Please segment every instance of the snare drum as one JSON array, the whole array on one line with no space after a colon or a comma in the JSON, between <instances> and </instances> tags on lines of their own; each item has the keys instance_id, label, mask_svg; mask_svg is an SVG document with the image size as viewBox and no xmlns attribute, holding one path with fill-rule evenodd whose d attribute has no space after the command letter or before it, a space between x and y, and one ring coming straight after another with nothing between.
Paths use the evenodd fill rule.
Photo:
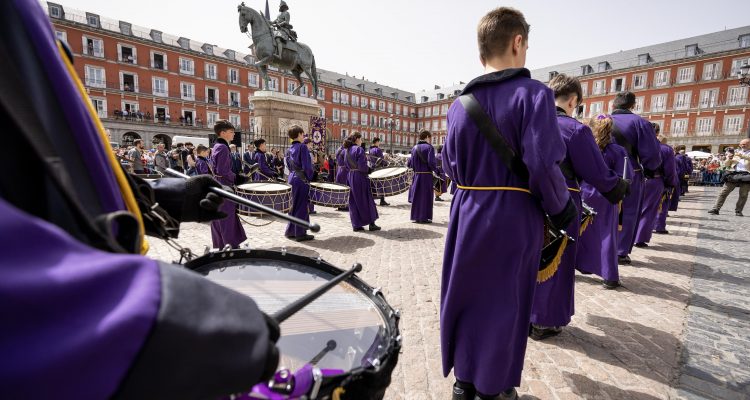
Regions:
<instances>
[{"instance_id":1,"label":"snare drum","mask_svg":"<svg viewBox=\"0 0 750 400\"><path fill-rule=\"evenodd\" d=\"M413 171L405 167L388 167L373 171L369 176L373 196L377 198L384 196L388 197L400 194L408 190L411 184L413 175Z\"/></svg>"},{"instance_id":2,"label":"snare drum","mask_svg":"<svg viewBox=\"0 0 750 400\"><path fill-rule=\"evenodd\" d=\"M279 365L301 375L315 369L312 380L297 378L297 382L305 382L311 389L295 388L293 398L309 397L315 389L317 398L330 398L339 386L344 389L342 399L381 398L390 380L390 375L397 362L401 341L398 325L400 315L386 301L380 290L372 288L357 277L352 276L317 299L281 324L281 337L277 343L281 356ZM204 275L210 280L251 297L265 313L272 314L343 272L325 261L282 252L262 250L234 250L210 253L187 263L186 267ZM255 385L251 393L233 396L234 399L282 399L266 383ZM377 392L380 396L369 396Z\"/></svg>"},{"instance_id":3,"label":"snare drum","mask_svg":"<svg viewBox=\"0 0 750 400\"><path fill-rule=\"evenodd\" d=\"M253 182L244 184L238 186L236 191L238 195L252 201L269 207L281 212L288 213L291 209L292 198L291 193L291 185L280 182ZM251 215L256 216L264 214L239 203L238 208L238 212L243 215Z\"/></svg>"},{"instance_id":4,"label":"snare drum","mask_svg":"<svg viewBox=\"0 0 750 400\"><path fill-rule=\"evenodd\" d=\"M334 183L320 182L310 182L309 199L311 203L326 207L332 207L337 208L346 207L348 204L350 189L348 186Z\"/></svg>"}]
</instances>

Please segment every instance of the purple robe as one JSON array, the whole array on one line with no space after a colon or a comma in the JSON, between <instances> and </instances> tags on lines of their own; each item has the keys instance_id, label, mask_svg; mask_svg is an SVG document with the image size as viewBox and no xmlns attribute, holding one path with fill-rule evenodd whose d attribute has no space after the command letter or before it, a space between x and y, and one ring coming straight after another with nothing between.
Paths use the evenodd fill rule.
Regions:
<instances>
[{"instance_id":1,"label":"purple robe","mask_svg":"<svg viewBox=\"0 0 750 400\"><path fill-rule=\"evenodd\" d=\"M676 187L677 181L677 177L675 169L674 154L673 150L669 145L661 144L660 149L662 164L655 176L651 179L647 179L644 188L644 197L636 234L634 241L637 243L648 243L656 226L659 212L663 211L666 213L669 203L666 198L668 193L666 190ZM666 214L663 219L666 221Z\"/></svg>"},{"instance_id":2,"label":"purple robe","mask_svg":"<svg viewBox=\"0 0 750 400\"><path fill-rule=\"evenodd\" d=\"M444 255L441 289L441 309L440 328L443 372L446 377L452 368L457 379L474 384L479 392L490 394L520 385L532 303L543 242L544 209L552 216L563 212L569 204L570 197L564 178L557 165L564 157L564 146L555 116L554 95L543 83L531 79L527 69L514 69L483 75L468 84L464 91L473 94L529 169L530 180L526 182L511 172L488 144L459 101L453 102L448 113L448 135L443 150L443 168L457 184L456 194L452 201ZM530 189L533 195L515 190L466 190L459 187L510 187Z\"/></svg>"},{"instance_id":3,"label":"purple robe","mask_svg":"<svg viewBox=\"0 0 750 400\"><path fill-rule=\"evenodd\" d=\"M432 220L433 212L434 197L433 184L433 173L437 173L437 168L434 147L425 141L421 141L412 148L410 159L408 161L408 167L414 169L414 177L408 193L408 200L411 204L411 221L424 222Z\"/></svg>"},{"instance_id":4,"label":"purple robe","mask_svg":"<svg viewBox=\"0 0 750 400\"><path fill-rule=\"evenodd\" d=\"M335 179L335 183L349 186L348 185L349 164L346 161L346 149L342 146L336 153L336 159L337 169Z\"/></svg>"},{"instance_id":5,"label":"purple robe","mask_svg":"<svg viewBox=\"0 0 750 400\"><path fill-rule=\"evenodd\" d=\"M442 180L440 184L440 190L441 194L446 193L448 189L447 176L444 171L442 165L442 153L437 153L435 154L437 170L439 176Z\"/></svg>"},{"instance_id":6,"label":"purple robe","mask_svg":"<svg viewBox=\"0 0 750 400\"><path fill-rule=\"evenodd\" d=\"M369 177L365 151L362 147L354 145L348 149L344 149L344 161L349 167L348 178L347 183L350 188L349 201L349 210L352 227L357 228L366 226L375 222L379 217L372 193Z\"/></svg>"},{"instance_id":7,"label":"purple robe","mask_svg":"<svg viewBox=\"0 0 750 400\"><path fill-rule=\"evenodd\" d=\"M258 171L253 174L253 181L264 181L273 180L277 176L277 172L269 167L268 163L268 159L265 152L259 150L255 152L254 160L255 160L259 167Z\"/></svg>"},{"instance_id":8,"label":"purple robe","mask_svg":"<svg viewBox=\"0 0 750 400\"><path fill-rule=\"evenodd\" d=\"M196 162L195 166L197 174L201 175L204 174L211 174L211 170L208 161L205 157L198 156Z\"/></svg>"},{"instance_id":9,"label":"purple robe","mask_svg":"<svg viewBox=\"0 0 750 400\"><path fill-rule=\"evenodd\" d=\"M562 111L558 113L557 119L567 151L565 160L576 177L582 179L601 192L606 193L615 188L619 181L619 176L606 165L600 150L589 127L566 115ZM565 249L556 273L548 280L538 285L535 292L531 318L533 324L549 327L556 327L568 325L574 312L574 291L577 244L569 242ZM579 211L579 216L566 228L568 235L577 241L580 228L580 211L582 210L580 189L578 181L567 176L566 182Z\"/></svg>"},{"instance_id":10,"label":"purple robe","mask_svg":"<svg viewBox=\"0 0 750 400\"><path fill-rule=\"evenodd\" d=\"M368 165L373 169L383 168L387 166L382 149L376 146L372 146L369 151L368 161Z\"/></svg>"},{"instance_id":11,"label":"purple robe","mask_svg":"<svg viewBox=\"0 0 750 400\"><path fill-rule=\"evenodd\" d=\"M627 256L632 250L636 229L640 215L641 206L643 198L644 175L642 169L656 170L661 164L660 147L653 128L647 120L627 110L615 110L611 116L616 127L625 139L632 147L634 153L638 152L638 159L632 154L628 154L628 160L633 168L634 174L625 178L630 180L630 194L623 200L622 207L623 218L622 229L619 233L618 242L618 255ZM624 144L620 143L623 147L628 148ZM613 136L613 141L617 139Z\"/></svg>"},{"instance_id":12,"label":"purple robe","mask_svg":"<svg viewBox=\"0 0 750 400\"><path fill-rule=\"evenodd\" d=\"M285 158L289 172L288 182L292 187L292 207L290 213L293 216L309 222L309 214L310 210L309 205L309 183L313 176L313 167L309 150L306 145L302 144L298 141L294 141ZM288 223L284 236L291 237L297 237L306 235L306 229L291 223Z\"/></svg>"},{"instance_id":13,"label":"purple robe","mask_svg":"<svg viewBox=\"0 0 750 400\"><path fill-rule=\"evenodd\" d=\"M619 214L620 204L612 204L590 184L584 181L581 185L581 192L583 201L597 212L592 221L577 242L577 248L576 269L585 274L595 274L606 280L619 281L617 253ZM603 157L608 169L621 172L626 167L626 176L633 176L633 171L630 163L625 164L626 150L617 144L612 143L607 145L603 151Z\"/></svg>"},{"instance_id":14,"label":"purple robe","mask_svg":"<svg viewBox=\"0 0 750 400\"><path fill-rule=\"evenodd\" d=\"M211 229L213 248L223 248L228 244L233 248L238 248L240 244L247 239L245 232L237 215L237 204L230 201L224 201L219 209L228 215L225 219L211 221ZM232 169L232 160L227 142L221 138L217 140L212 149L212 161L214 165L214 177L220 183L227 186L234 186L236 180L236 176Z\"/></svg>"}]
</instances>

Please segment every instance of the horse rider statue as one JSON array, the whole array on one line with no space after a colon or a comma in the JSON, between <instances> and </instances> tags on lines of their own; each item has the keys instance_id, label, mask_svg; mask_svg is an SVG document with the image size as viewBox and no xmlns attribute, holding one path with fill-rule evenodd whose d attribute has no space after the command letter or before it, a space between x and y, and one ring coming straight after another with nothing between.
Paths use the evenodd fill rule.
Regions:
<instances>
[{"instance_id":1,"label":"horse rider statue","mask_svg":"<svg viewBox=\"0 0 750 400\"><path fill-rule=\"evenodd\" d=\"M290 17L289 8L285 1L281 0L279 11L280 12L276 19L270 23L271 25L276 28L274 32L274 37L276 45L278 58L282 58L282 52L284 47L284 43L291 41L292 43L297 41L297 33L291 29L294 27L290 24Z\"/></svg>"}]
</instances>

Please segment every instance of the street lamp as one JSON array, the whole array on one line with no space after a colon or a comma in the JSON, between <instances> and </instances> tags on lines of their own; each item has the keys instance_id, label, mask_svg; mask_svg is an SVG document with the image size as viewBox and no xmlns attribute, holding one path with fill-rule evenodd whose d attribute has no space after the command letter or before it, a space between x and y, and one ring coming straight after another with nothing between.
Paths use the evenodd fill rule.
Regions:
<instances>
[{"instance_id":1,"label":"street lamp","mask_svg":"<svg viewBox=\"0 0 750 400\"><path fill-rule=\"evenodd\" d=\"M392 114L390 114L388 120L388 125L390 133L389 134L389 140L390 152L392 156L393 154L393 130L395 122L393 118L395 116Z\"/></svg>"},{"instance_id":2,"label":"street lamp","mask_svg":"<svg viewBox=\"0 0 750 400\"><path fill-rule=\"evenodd\" d=\"M750 65L746 65L741 67L739 73L738 71L738 76L740 79L739 81L740 85L750 86Z\"/></svg>"}]
</instances>

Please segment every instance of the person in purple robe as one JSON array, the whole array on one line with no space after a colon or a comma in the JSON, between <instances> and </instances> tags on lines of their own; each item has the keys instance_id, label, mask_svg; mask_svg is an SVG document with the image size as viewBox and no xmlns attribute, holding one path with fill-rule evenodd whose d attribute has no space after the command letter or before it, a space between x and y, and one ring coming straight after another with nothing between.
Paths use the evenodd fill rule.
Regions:
<instances>
[{"instance_id":1,"label":"person in purple robe","mask_svg":"<svg viewBox=\"0 0 750 400\"><path fill-rule=\"evenodd\" d=\"M442 145L437 147L435 156L438 175L441 180L439 184L439 190L435 189L435 201L444 201L440 196L448 191L448 180L442 167Z\"/></svg>"},{"instance_id":2,"label":"person in purple robe","mask_svg":"<svg viewBox=\"0 0 750 400\"><path fill-rule=\"evenodd\" d=\"M196 149L197 157L195 167L197 175L213 175L209 162L207 158L208 154L208 148L200 143Z\"/></svg>"},{"instance_id":3,"label":"person in purple robe","mask_svg":"<svg viewBox=\"0 0 750 400\"><path fill-rule=\"evenodd\" d=\"M576 261L576 268L584 274L595 274L603 279L603 286L607 289L615 289L620 286L619 270L617 253L619 222L619 215L622 202L614 205L607 199L592 185L585 181L581 185L581 195L584 202L595 210L597 214L579 237ZM612 141L612 134L614 123L611 117L605 115L604 118L592 118L588 123L598 147L602 153L607 168L614 171L624 171L625 176L633 176L632 166L626 161L627 153L625 149Z\"/></svg>"},{"instance_id":4,"label":"person in purple robe","mask_svg":"<svg viewBox=\"0 0 750 400\"><path fill-rule=\"evenodd\" d=\"M434 199L433 182L433 174L438 174L434 148L429 142L431 135L430 131L424 130L419 133L419 142L412 148L411 155L408 162L408 167L413 169L414 175L408 194L408 199L411 204L411 220L419 224L432 223Z\"/></svg>"},{"instance_id":5,"label":"person in purple robe","mask_svg":"<svg viewBox=\"0 0 750 400\"><path fill-rule=\"evenodd\" d=\"M371 185L368 175L368 170L366 154L362 146L362 135L358 132L354 132L345 141L343 145L344 149L344 161L348 166L349 171L347 183L350 188L349 201L348 205L352 227L355 232L364 230L364 226L368 226L369 231L377 231L382 229L374 223L379 217L372 193Z\"/></svg>"},{"instance_id":6,"label":"person in purple robe","mask_svg":"<svg viewBox=\"0 0 750 400\"><path fill-rule=\"evenodd\" d=\"M680 164L677 168L681 168L682 172L680 176L680 195L683 196L688 192L688 183L689 179L692 174L693 170L693 163L691 158L685 154L686 149L683 144L678 151Z\"/></svg>"},{"instance_id":7,"label":"person in purple robe","mask_svg":"<svg viewBox=\"0 0 750 400\"><path fill-rule=\"evenodd\" d=\"M388 167L388 163L385 158L383 151L379 147L381 139L376 136L372 141L368 156L368 165L371 170ZM385 201L385 196L381 196L379 200L380 200L380 206L388 206L391 205Z\"/></svg>"},{"instance_id":8,"label":"person in purple robe","mask_svg":"<svg viewBox=\"0 0 750 400\"><path fill-rule=\"evenodd\" d=\"M647 179L644 186L644 197L640 216L636 232L635 241L635 246L641 248L648 247L653 232L659 219L659 215L662 211L666 212L669 204L667 198L669 194L677 185L677 176L675 170L673 151L671 147L665 144L667 137L659 136L660 128L659 124L654 124L653 128L660 141L661 164L652 178ZM662 231L666 230L664 226L659 226ZM664 220L666 225L666 214Z\"/></svg>"},{"instance_id":9,"label":"person in purple robe","mask_svg":"<svg viewBox=\"0 0 750 400\"><path fill-rule=\"evenodd\" d=\"M675 155L674 149L671 146L669 152L663 149L662 157L663 161L667 157L671 158L673 167L672 169L674 177L672 181L672 186L670 190L665 190L665 197L662 205L657 212L656 220L653 233L660 234L669 234L669 232L666 228L666 223L669 211L677 211L680 194L680 178L681 168ZM663 164L665 168L665 175L669 174L666 169L669 162L664 161ZM665 185L667 185L666 181L665 179Z\"/></svg>"},{"instance_id":10,"label":"person in purple robe","mask_svg":"<svg viewBox=\"0 0 750 400\"><path fill-rule=\"evenodd\" d=\"M627 91L618 93L614 99L612 116L615 126L613 133L613 140L628 151L628 161L633 168L635 175L626 177L631 182L630 193L624 200L622 204L622 229L619 233L618 242L618 261L622 264L630 264L631 260L629 256L632 250L643 198L644 177L649 178L653 177L657 168L661 165L660 147L652 126L647 120L632 112L636 102L635 95L631 92Z\"/></svg>"},{"instance_id":11,"label":"person in purple robe","mask_svg":"<svg viewBox=\"0 0 750 400\"><path fill-rule=\"evenodd\" d=\"M480 58L486 73L469 82L458 100L476 98L473 109L480 112L470 116L460 100L452 104L447 115L448 133L443 150L443 169L455 183L457 189L451 204L442 271L440 314L440 330L443 373L446 377L452 370L456 380L453 387L453 399L517 399L528 336L532 303L542 250L546 211L554 229L565 229L578 213L558 165L564 158L565 148L555 116L554 94L545 85L532 79L525 65L529 27L520 11L502 6L485 15L479 23L478 36ZM509 168L484 135L502 136L515 153L513 169ZM481 133L473 117L485 115L498 131ZM528 171L524 177L519 170Z\"/></svg>"},{"instance_id":12,"label":"person in purple robe","mask_svg":"<svg viewBox=\"0 0 750 400\"><path fill-rule=\"evenodd\" d=\"M273 169L271 167L269 163L269 158L266 152L266 140L261 138L254 141L255 150L254 157L255 164L259 166L257 171L253 175L253 181L263 181L276 180L277 172Z\"/></svg>"},{"instance_id":13,"label":"person in purple robe","mask_svg":"<svg viewBox=\"0 0 750 400\"><path fill-rule=\"evenodd\" d=\"M349 166L346 161L346 150L343 145L337 150L335 154L336 164L336 168L335 183L348 186L348 182ZM336 209L339 211L349 211L349 207L341 207Z\"/></svg>"},{"instance_id":14,"label":"person in purple robe","mask_svg":"<svg viewBox=\"0 0 750 400\"><path fill-rule=\"evenodd\" d=\"M314 144L310 138L305 138L302 143L307 147L311 164L313 168L313 177L310 179L316 181L318 180L318 167L316 159L316 153L314 149ZM317 213L314 203L308 201L308 215L316 215Z\"/></svg>"},{"instance_id":15,"label":"person in purple robe","mask_svg":"<svg viewBox=\"0 0 750 400\"><path fill-rule=\"evenodd\" d=\"M313 178L313 166L308 147L300 142L304 135L304 131L302 127L298 125L293 125L288 128L287 134L292 141L292 144L285 158L289 172L288 182L292 187L292 206L290 215L309 222L310 209L309 204L309 198L310 182ZM308 241L314 239L313 235L308 234L305 228L289 223L285 232L286 237L299 242Z\"/></svg>"},{"instance_id":16,"label":"person in purple robe","mask_svg":"<svg viewBox=\"0 0 750 400\"><path fill-rule=\"evenodd\" d=\"M227 186L232 186L246 183L248 179L243 175L233 172L232 159L229 144L233 139L235 134L234 126L226 120L219 120L214 127L214 132L218 137L212 149L212 158L214 178L220 183ZM220 209L228 215L224 219L212 221L211 226L213 248L224 249L227 245L233 248L239 248L239 245L247 239L245 232L237 215L237 205L232 202L225 202Z\"/></svg>"},{"instance_id":17,"label":"person in purple robe","mask_svg":"<svg viewBox=\"0 0 750 400\"><path fill-rule=\"evenodd\" d=\"M28 162L23 174L0 174L0 288L2 329L0 333L0 398L16 399L33 397L70 399L215 398L240 392L271 377L278 363L278 326L264 315L250 298L219 285L185 268L156 261L143 256L149 248L143 234L176 237L180 222L202 222L225 216L219 208L223 200L208 190L221 185L208 175L184 179L167 178L149 182L124 172L107 147L106 135L73 68L73 53L64 50L39 2L31 0L0 1L0 54L5 72L0 76L0 112L4 117L5 143L15 150L0 159L0 168L7 171ZM39 152L41 143L56 143Z\"/></svg>"},{"instance_id":18,"label":"person in purple robe","mask_svg":"<svg viewBox=\"0 0 750 400\"><path fill-rule=\"evenodd\" d=\"M629 184L606 165L589 127L581 123L571 116L582 100L582 88L578 79L563 74L559 74L549 81L549 86L554 92L557 114L557 121L565 145L566 155L560 167L566 179L568 190L579 211L582 209L579 181L583 180L600 192L612 204L618 204L627 194ZM577 250L576 242L579 236L580 216L572 221L565 230L574 241L567 243L555 274L549 279L538 284L535 292L531 316L531 330L530 337L535 340L541 340L561 333L563 327L569 324L574 313L574 293L576 256Z\"/></svg>"}]
</instances>

